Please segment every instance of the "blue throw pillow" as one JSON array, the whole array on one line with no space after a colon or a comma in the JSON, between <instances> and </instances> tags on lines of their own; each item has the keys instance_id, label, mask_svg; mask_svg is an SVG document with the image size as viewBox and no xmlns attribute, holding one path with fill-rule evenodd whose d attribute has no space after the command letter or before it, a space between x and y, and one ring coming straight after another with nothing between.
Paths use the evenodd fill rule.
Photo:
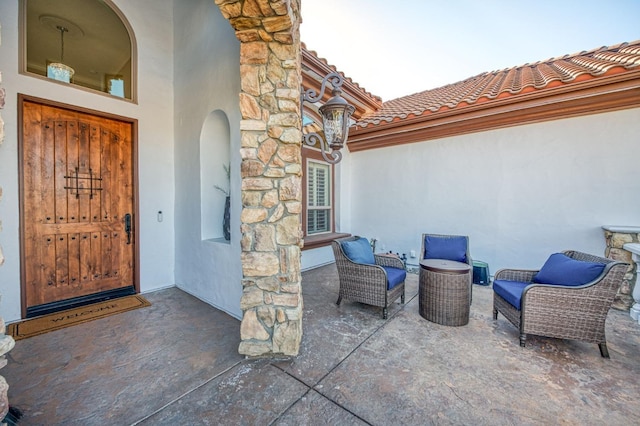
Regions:
<instances>
[{"instance_id":1,"label":"blue throw pillow","mask_svg":"<svg viewBox=\"0 0 640 426\"><path fill-rule=\"evenodd\" d=\"M466 263L467 259L466 255L468 243L467 238L463 236L453 237L427 236L425 238L425 250L424 259L442 259L456 261Z\"/></svg>"},{"instance_id":2,"label":"blue throw pillow","mask_svg":"<svg viewBox=\"0 0 640 426\"><path fill-rule=\"evenodd\" d=\"M352 261L356 263L365 264L375 264L375 259L370 244L366 238L358 238L358 239L349 241L345 241L341 243L343 251L348 258Z\"/></svg>"},{"instance_id":3,"label":"blue throw pillow","mask_svg":"<svg viewBox=\"0 0 640 426\"><path fill-rule=\"evenodd\" d=\"M540 283L571 286L578 286L586 284L596 279L604 270L605 264L576 260L569 257L562 253L555 253L550 256L541 269L533 278L534 283Z\"/></svg>"}]
</instances>

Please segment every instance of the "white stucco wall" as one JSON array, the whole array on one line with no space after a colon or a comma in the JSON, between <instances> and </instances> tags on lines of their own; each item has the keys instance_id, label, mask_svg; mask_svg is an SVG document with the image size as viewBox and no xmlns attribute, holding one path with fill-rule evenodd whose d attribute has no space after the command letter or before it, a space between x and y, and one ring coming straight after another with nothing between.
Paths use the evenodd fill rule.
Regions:
<instances>
[{"instance_id":1,"label":"white stucco wall","mask_svg":"<svg viewBox=\"0 0 640 426\"><path fill-rule=\"evenodd\" d=\"M313 249L305 250L301 251L301 270L304 271L322 266L331 263L335 262L335 259L332 248L330 245ZM303 284L304 284L304 279L302 280Z\"/></svg>"},{"instance_id":2,"label":"white stucco wall","mask_svg":"<svg viewBox=\"0 0 640 426\"><path fill-rule=\"evenodd\" d=\"M176 193L176 282L180 288L238 318L242 315L240 308L242 270L240 260L240 158L239 107L240 77L239 58L240 44L228 22L224 19L215 3L210 0L176 1L174 10L176 31L174 39L176 51L174 66L176 77L175 87ZM210 158L210 165L203 161L202 166L221 171L224 164L231 162L231 242L225 242L220 239L213 241L203 240L201 229L202 220L201 215L201 172L200 143L203 126L209 114L214 111L225 114L229 122L229 135L220 134L221 140L213 143L230 143L230 149L221 150L220 158ZM218 197L220 213L224 208L224 196L220 196L212 185L205 183L204 191L212 191ZM221 214L215 217L221 227ZM219 186L226 186L225 182L219 182Z\"/></svg>"},{"instance_id":3,"label":"white stucco wall","mask_svg":"<svg viewBox=\"0 0 640 426\"><path fill-rule=\"evenodd\" d=\"M575 249L603 256L605 247L602 224L640 225L640 108L534 124L355 153L350 156L350 179L342 188L351 205L341 213L350 215L350 227L341 230L359 235L379 238L378 250L410 254L413 249L419 254L422 233L460 234L469 236L472 257L489 263L491 273L502 267L539 268L551 253L567 249ZM418 259L408 258L410 264L418 264Z\"/></svg>"},{"instance_id":4,"label":"white stucco wall","mask_svg":"<svg viewBox=\"0 0 640 426\"><path fill-rule=\"evenodd\" d=\"M4 143L0 148L0 179L4 192L0 206L0 218L3 228L0 239L6 258L5 265L0 268L1 315L8 321L20 319L20 280L17 149L17 94L20 93L138 119L139 179L139 204L140 288L144 292L174 284L174 196L173 57L173 0L112 0L127 18L135 33L138 51L138 100L136 104L46 80L18 74L18 0L2 0L0 4L0 21L2 33L2 44L0 48L0 64L7 103L3 112L6 136ZM157 221L157 210L165 214L162 222Z\"/></svg>"}]
</instances>

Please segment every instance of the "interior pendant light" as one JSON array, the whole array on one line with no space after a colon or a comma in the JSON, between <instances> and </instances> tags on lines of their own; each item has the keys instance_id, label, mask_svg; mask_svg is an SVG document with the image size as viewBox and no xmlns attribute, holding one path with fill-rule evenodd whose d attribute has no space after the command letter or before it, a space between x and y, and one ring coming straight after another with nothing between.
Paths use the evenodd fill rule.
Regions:
<instances>
[{"instance_id":1,"label":"interior pendant light","mask_svg":"<svg viewBox=\"0 0 640 426\"><path fill-rule=\"evenodd\" d=\"M64 34L69 31L67 28L61 25L55 26L60 32L61 45L61 49L60 62L50 63L47 67L47 77L63 82L70 83L71 79L75 73L74 69L64 64Z\"/></svg>"}]
</instances>

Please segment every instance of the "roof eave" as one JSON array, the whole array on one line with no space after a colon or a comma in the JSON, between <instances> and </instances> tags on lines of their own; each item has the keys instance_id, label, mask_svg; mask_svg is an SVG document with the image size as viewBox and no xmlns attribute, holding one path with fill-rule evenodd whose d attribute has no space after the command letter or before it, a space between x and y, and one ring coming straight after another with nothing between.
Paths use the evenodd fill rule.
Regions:
<instances>
[{"instance_id":1,"label":"roof eave","mask_svg":"<svg viewBox=\"0 0 640 426\"><path fill-rule=\"evenodd\" d=\"M446 137L551 120L631 108L640 107L640 68L633 71L584 81L476 104L454 109L407 118L399 121L385 122L361 128L351 128L349 136L348 147L351 152L430 140Z\"/></svg>"},{"instance_id":2,"label":"roof eave","mask_svg":"<svg viewBox=\"0 0 640 426\"><path fill-rule=\"evenodd\" d=\"M311 88L319 92L322 79L328 74L332 72L339 72L344 79L342 96L357 109L354 118L358 119L364 114L379 110L382 106L382 102L380 98L372 95L364 90L341 72L324 62L313 53L304 48L302 50L302 72L303 86L305 90ZM327 100L332 96L328 90L323 96L323 101Z\"/></svg>"}]
</instances>

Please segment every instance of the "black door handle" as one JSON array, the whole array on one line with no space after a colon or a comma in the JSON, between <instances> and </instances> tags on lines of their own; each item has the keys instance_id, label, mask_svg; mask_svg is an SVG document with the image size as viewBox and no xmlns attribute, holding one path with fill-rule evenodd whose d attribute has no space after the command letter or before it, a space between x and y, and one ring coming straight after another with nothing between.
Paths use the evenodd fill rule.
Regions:
<instances>
[{"instance_id":1,"label":"black door handle","mask_svg":"<svg viewBox=\"0 0 640 426\"><path fill-rule=\"evenodd\" d=\"M131 215L132 214L128 213L124 215L125 232L127 235L127 244L131 244Z\"/></svg>"}]
</instances>

